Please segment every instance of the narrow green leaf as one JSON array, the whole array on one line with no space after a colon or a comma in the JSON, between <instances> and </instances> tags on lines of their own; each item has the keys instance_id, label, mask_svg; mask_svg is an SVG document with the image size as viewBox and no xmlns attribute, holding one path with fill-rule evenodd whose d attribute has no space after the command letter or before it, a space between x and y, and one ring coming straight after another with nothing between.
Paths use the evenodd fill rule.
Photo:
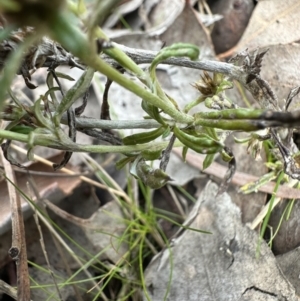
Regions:
<instances>
[{"instance_id":1,"label":"narrow green leaf","mask_svg":"<svg viewBox=\"0 0 300 301\"><path fill-rule=\"evenodd\" d=\"M34 128L29 126L23 125L17 125L12 128L10 130L13 132L24 134L29 134L32 130L33 132Z\"/></svg>"},{"instance_id":2,"label":"narrow green leaf","mask_svg":"<svg viewBox=\"0 0 300 301\"><path fill-rule=\"evenodd\" d=\"M127 163L128 165L128 163L133 161L134 159L134 157L125 157L116 162L115 167L116 165L116 169L120 170L126 166Z\"/></svg>"},{"instance_id":3,"label":"narrow green leaf","mask_svg":"<svg viewBox=\"0 0 300 301\"><path fill-rule=\"evenodd\" d=\"M203 170L204 170L210 166L214 160L215 156L215 154L207 154L203 162Z\"/></svg>"},{"instance_id":4,"label":"narrow green leaf","mask_svg":"<svg viewBox=\"0 0 300 301\"><path fill-rule=\"evenodd\" d=\"M69 80L70 81L75 81L75 79L69 75L67 74L55 71L55 73L57 76L57 77Z\"/></svg>"},{"instance_id":5,"label":"narrow green leaf","mask_svg":"<svg viewBox=\"0 0 300 301\"><path fill-rule=\"evenodd\" d=\"M219 138L214 128L206 127L204 128L208 135L213 139L217 141L219 141Z\"/></svg>"},{"instance_id":6,"label":"narrow green leaf","mask_svg":"<svg viewBox=\"0 0 300 301\"><path fill-rule=\"evenodd\" d=\"M54 116L54 118L56 126L59 126L61 117L62 117L63 113L67 111L77 99L85 93L89 87L93 78L94 74L94 69L90 68L87 68L87 69L81 76L78 80L68 91L65 96L60 103Z\"/></svg>"},{"instance_id":7,"label":"narrow green leaf","mask_svg":"<svg viewBox=\"0 0 300 301\"><path fill-rule=\"evenodd\" d=\"M262 227L260 233L260 235L256 250L256 257L258 257L260 253L260 249L261 243L263 239L266 229L268 225L271 213L273 209L273 205L276 195L276 193L285 174L283 171L279 174L273 193L269 202L268 210L263 222Z\"/></svg>"},{"instance_id":8,"label":"narrow green leaf","mask_svg":"<svg viewBox=\"0 0 300 301\"><path fill-rule=\"evenodd\" d=\"M48 92L49 92L52 102L55 108L57 108L59 104L59 103L54 92L57 91L53 89L57 87L54 87L53 76L52 72L48 72L46 82L49 89L47 93L48 96Z\"/></svg>"},{"instance_id":9,"label":"narrow green leaf","mask_svg":"<svg viewBox=\"0 0 300 301\"><path fill-rule=\"evenodd\" d=\"M147 161L149 160L154 161L152 160L156 160L160 158L162 153L162 149L155 150L149 149L147 150L143 150L141 153L142 158Z\"/></svg>"},{"instance_id":10,"label":"narrow green leaf","mask_svg":"<svg viewBox=\"0 0 300 301\"><path fill-rule=\"evenodd\" d=\"M150 142L154 140L160 136L165 132L165 127L161 127L159 128L151 131L140 133L134 134L123 138L123 143L126 145L131 145L142 144Z\"/></svg>"},{"instance_id":11,"label":"narrow green leaf","mask_svg":"<svg viewBox=\"0 0 300 301\"><path fill-rule=\"evenodd\" d=\"M44 117L44 116L41 110L41 98L40 98L35 102L34 106L34 110L35 116L41 125L46 128L50 130L51 132L54 128L54 127L52 123L48 118Z\"/></svg>"},{"instance_id":12,"label":"narrow green leaf","mask_svg":"<svg viewBox=\"0 0 300 301\"><path fill-rule=\"evenodd\" d=\"M215 141L211 139L208 135L204 134L200 136L196 136L190 135L181 130L175 126L173 130L174 133L181 143L195 151L202 154L210 154L215 153L221 150L223 146L220 142Z\"/></svg>"},{"instance_id":13,"label":"narrow green leaf","mask_svg":"<svg viewBox=\"0 0 300 301\"><path fill-rule=\"evenodd\" d=\"M185 145L182 149L182 157L184 162L186 162L186 156L188 151L188 147L186 146Z\"/></svg>"}]
</instances>

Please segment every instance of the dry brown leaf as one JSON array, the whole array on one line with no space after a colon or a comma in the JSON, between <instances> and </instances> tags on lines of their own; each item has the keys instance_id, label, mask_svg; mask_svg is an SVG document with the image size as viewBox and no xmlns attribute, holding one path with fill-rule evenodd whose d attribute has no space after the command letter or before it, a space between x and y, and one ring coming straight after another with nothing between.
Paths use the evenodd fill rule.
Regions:
<instances>
[{"instance_id":1,"label":"dry brown leaf","mask_svg":"<svg viewBox=\"0 0 300 301\"><path fill-rule=\"evenodd\" d=\"M129 1L122 1L125 3L121 3L106 20L103 27L106 28L110 28L114 26L120 19L120 17L123 17L128 14L134 12L132 11L136 10L142 5L143 1L144 0L131 0ZM138 18L138 14L136 14L137 16Z\"/></svg>"},{"instance_id":2,"label":"dry brown leaf","mask_svg":"<svg viewBox=\"0 0 300 301\"><path fill-rule=\"evenodd\" d=\"M254 6L254 1L250 0L238 0L240 1L232 0L224 1L210 1L211 9L213 14L219 14L224 17L214 25L212 33L212 39L214 43L216 52L217 53L225 52L232 47L235 46L243 34L253 10Z\"/></svg>"},{"instance_id":3,"label":"dry brown leaf","mask_svg":"<svg viewBox=\"0 0 300 301\"><path fill-rule=\"evenodd\" d=\"M286 99L291 89L295 88L295 87L300 85L300 80L299 82L300 74L300 46L297 42L289 45L278 45L270 46L268 51L263 59L261 77L269 83L276 94L280 102L281 106L283 105L283 99ZM300 98L298 94L294 99L291 104L289 110L292 111L299 108L299 102Z\"/></svg>"},{"instance_id":4,"label":"dry brown leaf","mask_svg":"<svg viewBox=\"0 0 300 301\"><path fill-rule=\"evenodd\" d=\"M46 198L54 202L58 202L71 193L81 182L80 177L55 177L55 174L51 177L45 176L32 175L34 181L39 189L40 195L42 198ZM0 182L0 189L1 193L0 198L0 204L1 208L0 215L0 236L11 228L11 214L9 202L9 197L5 181ZM28 191L27 186L28 176L26 173L22 173L16 172L17 181L19 189L28 195ZM29 170L36 171L48 172L53 173L53 169L41 163L32 163L28 168ZM32 215L32 211L26 200L21 197L21 205L23 213L25 219ZM53 157L49 159L54 162L58 162L61 157L61 155ZM69 165L68 165L75 173L78 169Z\"/></svg>"},{"instance_id":5,"label":"dry brown leaf","mask_svg":"<svg viewBox=\"0 0 300 301\"><path fill-rule=\"evenodd\" d=\"M155 28L156 31L160 28L164 31L170 26L183 10L185 5L184 1L182 0L175 0L171 1L165 0L160 0L158 4L154 7L148 16L148 22L147 31L151 28Z\"/></svg>"},{"instance_id":6,"label":"dry brown leaf","mask_svg":"<svg viewBox=\"0 0 300 301\"><path fill-rule=\"evenodd\" d=\"M205 27L200 23L194 11L187 3L182 11L174 20L165 31L161 34L160 39L166 43L166 45L170 45L177 42L190 43L197 45L200 49L200 58L205 59L211 59L215 57L211 39L209 34Z\"/></svg>"},{"instance_id":7,"label":"dry brown leaf","mask_svg":"<svg viewBox=\"0 0 300 301\"><path fill-rule=\"evenodd\" d=\"M277 0L269 1L263 0L265 1L259 1L255 8L247 28L237 47L236 51L238 52L248 48L252 50L258 47L266 47L271 45L286 44L298 41L300 38L300 32L298 29L300 26L300 2L297 0L289 0L285 1Z\"/></svg>"}]
</instances>

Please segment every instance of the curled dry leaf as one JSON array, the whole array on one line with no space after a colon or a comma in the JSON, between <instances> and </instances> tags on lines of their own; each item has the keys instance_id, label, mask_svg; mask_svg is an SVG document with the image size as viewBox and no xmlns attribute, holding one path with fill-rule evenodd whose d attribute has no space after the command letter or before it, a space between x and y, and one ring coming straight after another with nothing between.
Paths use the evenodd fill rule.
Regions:
<instances>
[{"instance_id":1,"label":"curled dry leaf","mask_svg":"<svg viewBox=\"0 0 300 301\"><path fill-rule=\"evenodd\" d=\"M38 175L32 175L33 180L35 181L36 185L39 189L40 197L45 198L57 203L72 192L82 181L77 177L58 177L55 175L60 173L53 173L53 169L41 163L37 162L30 165L28 168L29 171L52 173L52 176ZM11 213L10 209L9 198L5 181L0 182L0 189L1 193L0 200L0 205L1 209L0 214L0 235L8 231L11 227ZM27 187L28 175L25 173L16 172L17 181L19 189L30 197L32 197L29 193ZM21 205L24 216L25 219L32 215L32 211L26 200L21 197ZM58 161L61 156L56 156L49 159L52 161ZM76 172L78 169L69 165L67 166Z\"/></svg>"}]
</instances>

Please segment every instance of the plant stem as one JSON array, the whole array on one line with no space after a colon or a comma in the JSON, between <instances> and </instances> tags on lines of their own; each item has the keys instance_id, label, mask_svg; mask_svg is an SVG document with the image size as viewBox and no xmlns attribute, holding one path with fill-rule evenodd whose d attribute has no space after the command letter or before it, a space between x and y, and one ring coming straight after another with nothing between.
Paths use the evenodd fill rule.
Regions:
<instances>
[{"instance_id":1,"label":"plant stem","mask_svg":"<svg viewBox=\"0 0 300 301\"><path fill-rule=\"evenodd\" d=\"M160 142L153 142L145 144L131 145L122 145L118 146L108 145L85 145L74 143L70 140L64 141L57 141L57 137L53 135L35 134L34 137L34 145L44 146L68 151L77 152L107 153L130 153L139 152L145 150L154 149L163 149L167 147L169 142L168 141ZM29 135L14 132L5 130L0 130L0 137L3 139L7 139L27 143L29 142ZM173 146L183 146L178 140Z\"/></svg>"},{"instance_id":2,"label":"plant stem","mask_svg":"<svg viewBox=\"0 0 300 301\"><path fill-rule=\"evenodd\" d=\"M124 68L130 71L134 74L139 78L145 80L146 80L146 73L128 56L118 47L115 47L103 50L105 54L111 58L120 65ZM95 31L95 35L99 38L106 39L104 40L109 40L109 39L101 29L101 28L97 27Z\"/></svg>"},{"instance_id":3,"label":"plant stem","mask_svg":"<svg viewBox=\"0 0 300 301\"><path fill-rule=\"evenodd\" d=\"M145 120L103 120L94 118L76 117L76 127L80 128L107 129L148 129L157 128L161 126L157 121L151 119ZM68 124L67 121L67 116L65 113L60 121L64 124ZM0 115L0 120L1 118L1 113Z\"/></svg>"},{"instance_id":4,"label":"plant stem","mask_svg":"<svg viewBox=\"0 0 300 301\"><path fill-rule=\"evenodd\" d=\"M28 135L5 130L1 130L0 128L0 135L1 139L15 140L20 142L24 142L27 143L28 141Z\"/></svg>"},{"instance_id":5,"label":"plant stem","mask_svg":"<svg viewBox=\"0 0 300 301\"><path fill-rule=\"evenodd\" d=\"M198 60L193 61L184 57L171 57L161 62L161 64L180 66L195 69L203 70L225 74L232 78L236 79L240 81L242 75L246 76L245 72L239 67L229 63L215 61L205 60ZM152 63L153 59L154 59L158 52L149 50L131 48L117 43L113 43L114 47L119 49L129 57L137 64L143 64ZM116 65L116 62L112 58L105 54L104 53L101 57L107 62L112 65Z\"/></svg>"},{"instance_id":6,"label":"plant stem","mask_svg":"<svg viewBox=\"0 0 300 301\"><path fill-rule=\"evenodd\" d=\"M93 49L86 36L71 24L70 23L71 20L69 14L58 14L53 22L53 27L51 28L53 37L66 48L71 51L74 55L79 57L85 64L93 68L128 90L139 96L144 100L161 109L170 116L177 122L191 124L194 119L192 116L180 112L174 105L167 103L144 87L142 87L126 77L108 64L102 59L101 59ZM134 63L135 67L137 71L141 69ZM120 54L125 60L126 54ZM131 62L129 58L126 61ZM137 74L138 77L141 74Z\"/></svg>"},{"instance_id":7,"label":"plant stem","mask_svg":"<svg viewBox=\"0 0 300 301\"><path fill-rule=\"evenodd\" d=\"M153 94L148 90L138 85L120 73L112 67L105 62L105 61L98 57L93 57L85 55L82 59L90 66L125 88L130 91L139 96L151 104L163 110L167 114L173 118L178 122L189 124L193 122L194 118L191 116L183 113L177 110L174 106L169 103L164 102L157 96Z\"/></svg>"}]
</instances>

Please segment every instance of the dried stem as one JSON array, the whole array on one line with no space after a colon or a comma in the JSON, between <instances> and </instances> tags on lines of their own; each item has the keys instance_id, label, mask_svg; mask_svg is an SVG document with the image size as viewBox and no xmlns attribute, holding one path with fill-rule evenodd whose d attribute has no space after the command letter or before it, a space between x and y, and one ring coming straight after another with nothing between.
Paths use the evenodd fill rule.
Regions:
<instances>
[{"instance_id":1,"label":"dried stem","mask_svg":"<svg viewBox=\"0 0 300 301\"><path fill-rule=\"evenodd\" d=\"M241 68L228 63L206 60L193 61L183 57L174 57L164 60L161 64L173 65L195 69L204 70L212 72L216 72L221 73L227 75L233 79L241 80L241 76L244 72ZM139 49L132 48L116 43L111 43L116 47L120 49L127 55L137 64L151 64L158 52L154 51ZM105 61L114 66L118 66L115 60L107 55L103 54L102 57Z\"/></svg>"},{"instance_id":2,"label":"dried stem","mask_svg":"<svg viewBox=\"0 0 300 301\"><path fill-rule=\"evenodd\" d=\"M9 251L9 254L16 264L17 282L17 300L24 301L30 300L30 284L28 268L27 259L24 224L21 205L20 197L15 186L16 181L12 167L10 163L6 161L2 152L0 150L2 160L6 174L7 183L11 206L12 218L12 245Z\"/></svg>"}]
</instances>

